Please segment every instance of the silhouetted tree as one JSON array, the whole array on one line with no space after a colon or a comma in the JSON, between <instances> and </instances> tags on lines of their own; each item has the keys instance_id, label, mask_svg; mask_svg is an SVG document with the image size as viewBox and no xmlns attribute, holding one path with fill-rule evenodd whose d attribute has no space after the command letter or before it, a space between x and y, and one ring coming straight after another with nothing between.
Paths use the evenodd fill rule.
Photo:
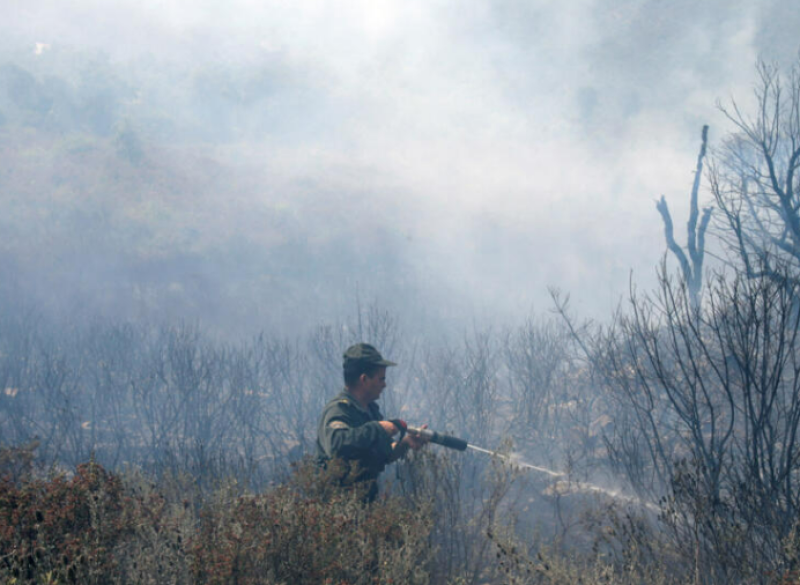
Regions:
<instances>
[{"instance_id":1,"label":"silhouetted tree","mask_svg":"<svg viewBox=\"0 0 800 585\"><path fill-rule=\"evenodd\" d=\"M758 81L755 88L756 110L754 114L744 113L734 99L729 106L719 105L720 109L736 127L736 131L727 138L709 173L712 192L721 211L725 229L721 233L724 240L741 262L748 277L764 276L778 282L784 282L787 267L794 281L800 271L800 177L797 172L800 165L800 62L796 63L786 79L775 66L762 62L757 65Z\"/></svg>"},{"instance_id":2,"label":"silhouetted tree","mask_svg":"<svg viewBox=\"0 0 800 585\"><path fill-rule=\"evenodd\" d=\"M789 278L748 278L742 273L731 281L719 276L708 285L706 305L697 311L692 306L687 289L662 272L658 288L652 295L631 295L629 313L619 315L611 327L583 337L594 371L608 393L608 402L619 427L606 436L611 464L648 498L664 497L662 520L675 536L674 542L688 556L701 555L703 571L713 577L711 582L762 582L765 572L786 566L781 544L794 532L800 504L800 316L793 306L800 286Z\"/></svg>"},{"instance_id":3,"label":"silhouetted tree","mask_svg":"<svg viewBox=\"0 0 800 585\"><path fill-rule=\"evenodd\" d=\"M690 214L687 226L687 244L688 258L681 247L675 241L673 230L673 223L665 197L662 195L656 206L663 219L666 241L668 248L679 261L683 277L688 287L693 307L699 307L701 294L703 275L703 266L705 250L705 235L712 213L712 208L705 207L698 227L699 212L698 203L698 195L703 169L703 160L706 154L708 129L706 124L702 130L702 141L697 163L690 201Z\"/></svg>"}]
</instances>

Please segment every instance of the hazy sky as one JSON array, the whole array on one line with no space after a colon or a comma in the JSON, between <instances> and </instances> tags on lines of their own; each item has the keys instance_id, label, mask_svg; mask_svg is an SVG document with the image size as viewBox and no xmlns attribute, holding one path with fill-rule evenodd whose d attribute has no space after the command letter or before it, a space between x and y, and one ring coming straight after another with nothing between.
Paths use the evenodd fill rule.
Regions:
<instances>
[{"instance_id":1,"label":"hazy sky","mask_svg":"<svg viewBox=\"0 0 800 585\"><path fill-rule=\"evenodd\" d=\"M572 0L567 2L499 0L230 1L115 1L47 2L4 0L2 30L26 42L100 49L119 61L147 56L177 66L217 62L220 68L263 67L269 88L270 127L249 130L245 114L238 149L250 170L263 173L263 180L307 199L301 219L312 230L323 221L336 221L331 209L360 218L364 230L351 236L373 246L390 225L406 238L396 248L434 298L455 295L458 306L486 315L497 307L514 314L548 307L547 285L570 291L577 308L602 316L627 289L630 271L646 286L665 247L654 201L666 194L681 242L702 124L709 123L712 145L728 128L714 104L733 95L747 104L758 56L789 64L800 49L800 12L791 0L759 1ZM369 277L361 285L370 293Z\"/></svg>"}]
</instances>

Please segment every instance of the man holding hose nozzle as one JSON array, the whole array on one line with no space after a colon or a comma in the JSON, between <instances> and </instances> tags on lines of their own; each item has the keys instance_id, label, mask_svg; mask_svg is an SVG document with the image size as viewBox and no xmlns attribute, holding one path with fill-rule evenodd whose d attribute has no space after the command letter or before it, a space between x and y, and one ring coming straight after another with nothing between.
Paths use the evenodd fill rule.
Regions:
<instances>
[{"instance_id":1,"label":"man holding hose nozzle","mask_svg":"<svg viewBox=\"0 0 800 585\"><path fill-rule=\"evenodd\" d=\"M341 460L348 477L357 482L369 482L366 501L373 501L378 493L377 479L387 464L405 456L409 449L417 450L429 441L424 437L405 434L404 422L384 420L376 401L386 386L386 369L397 364L384 359L375 347L364 343L359 343L348 348L343 355L344 390L326 405L319 420L317 447L319 461L324 465L335 459ZM392 437L401 433L399 441L393 442Z\"/></svg>"}]
</instances>

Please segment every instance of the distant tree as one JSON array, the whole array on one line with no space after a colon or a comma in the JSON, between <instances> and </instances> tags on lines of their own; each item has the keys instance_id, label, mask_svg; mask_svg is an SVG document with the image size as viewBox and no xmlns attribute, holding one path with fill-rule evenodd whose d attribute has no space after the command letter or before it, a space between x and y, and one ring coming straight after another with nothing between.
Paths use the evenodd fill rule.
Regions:
<instances>
[{"instance_id":1,"label":"distant tree","mask_svg":"<svg viewBox=\"0 0 800 585\"><path fill-rule=\"evenodd\" d=\"M11 113L15 113L23 123L37 125L41 123L52 106L52 99L45 89L29 71L13 64L7 64L0 67L0 99Z\"/></svg>"},{"instance_id":2,"label":"distant tree","mask_svg":"<svg viewBox=\"0 0 800 585\"><path fill-rule=\"evenodd\" d=\"M98 136L111 136L123 110L125 100L133 97L134 92L127 82L119 76L109 62L107 57L101 56L84 66L83 70L79 73L75 96L79 119L83 128Z\"/></svg>"},{"instance_id":3,"label":"distant tree","mask_svg":"<svg viewBox=\"0 0 800 585\"><path fill-rule=\"evenodd\" d=\"M680 263L682 273L689 291L692 306L696 308L700 305L703 275L702 273L705 249L705 235L712 213L712 207L705 207L698 227L699 210L698 205L698 195L703 169L703 160L706 154L708 126L704 125L702 131L702 141L696 168L694 181L691 193L690 214L687 226L687 243L688 259L685 252L675 241L673 230L673 223L665 197L662 195L656 206L663 219L667 247L673 253Z\"/></svg>"},{"instance_id":4,"label":"distant tree","mask_svg":"<svg viewBox=\"0 0 800 585\"><path fill-rule=\"evenodd\" d=\"M137 165L142 162L144 155L144 151L142 141L134 128L127 122L119 125L114 141L118 155L132 164Z\"/></svg>"},{"instance_id":5,"label":"distant tree","mask_svg":"<svg viewBox=\"0 0 800 585\"><path fill-rule=\"evenodd\" d=\"M796 283L800 274L800 180L797 172L800 161L800 58L788 74L788 83L776 66L761 62L757 65L758 79L755 89L757 106L754 114L745 114L734 99L729 106L718 106L737 129L726 139L709 172L712 192L721 211L724 225L721 236L741 262L746 275L751 278L763 276L783 283L787 269Z\"/></svg>"}]
</instances>

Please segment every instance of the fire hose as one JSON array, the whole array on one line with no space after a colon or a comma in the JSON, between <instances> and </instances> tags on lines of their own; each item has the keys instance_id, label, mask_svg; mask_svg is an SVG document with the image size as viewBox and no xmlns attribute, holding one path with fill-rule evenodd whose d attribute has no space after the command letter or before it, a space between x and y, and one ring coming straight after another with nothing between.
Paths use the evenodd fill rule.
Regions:
<instances>
[{"instance_id":1,"label":"fire hose","mask_svg":"<svg viewBox=\"0 0 800 585\"><path fill-rule=\"evenodd\" d=\"M408 425L406 422L400 419L393 419L388 422L393 423L401 432L398 442L402 440L406 433L414 436L423 438L432 443L438 444L448 448L460 451L465 451L469 445L465 440L452 436L444 434L425 428L420 428Z\"/></svg>"}]
</instances>

